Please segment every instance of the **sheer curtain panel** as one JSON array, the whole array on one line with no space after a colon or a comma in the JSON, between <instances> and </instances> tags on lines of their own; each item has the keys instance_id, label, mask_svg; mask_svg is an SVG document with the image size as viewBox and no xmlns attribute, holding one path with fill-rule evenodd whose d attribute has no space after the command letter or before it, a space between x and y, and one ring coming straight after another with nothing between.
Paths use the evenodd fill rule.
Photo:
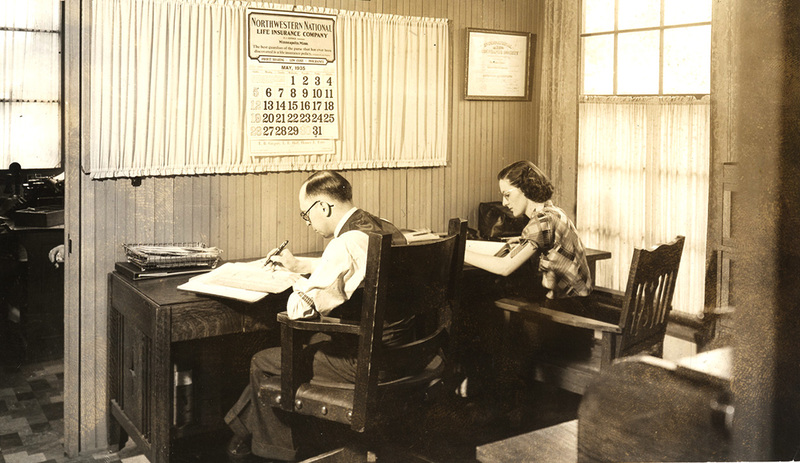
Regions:
<instances>
[{"instance_id":1,"label":"sheer curtain panel","mask_svg":"<svg viewBox=\"0 0 800 463\"><path fill-rule=\"evenodd\" d=\"M0 169L7 169L12 162L18 162L24 170L61 167L61 125L60 121L61 77L61 17L59 0L21 0L15 1L0 1Z\"/></svg>"},{"instance_id":2,"label":"sheer curtain panel","mask_svg":"<svg viewBox=\"0 0 800 463\"><path fill-rule=\"evenodd\" d=\"M587 96L582 98L579 108L578 228L585 245L613 252L611 263L598 265L598 285L624 290L634 247L650 246L673 239L677 235L685 235L686 241L673 303L675 310L697 313L703 312L710 143L710 108L708 95L700 99L690 96L658 97L621 97Z\"/></svg>"},{"instance_id":3,"label":"sheer curtain panel","mask_svg":"<svg viewBox=\"0 0 800 463\"><path fill-rule=\"evenodd\" d=\"M87 167L93 178L334 169L439 166L447 163L450 104L450 44L448 19L397 16L243 1L192 0L92 0L91 138L90 155ZM246 9L256 8L336 15L336 38L340 128L334 154L251 157L245 144Z\"/></svg>"}]
</instances>

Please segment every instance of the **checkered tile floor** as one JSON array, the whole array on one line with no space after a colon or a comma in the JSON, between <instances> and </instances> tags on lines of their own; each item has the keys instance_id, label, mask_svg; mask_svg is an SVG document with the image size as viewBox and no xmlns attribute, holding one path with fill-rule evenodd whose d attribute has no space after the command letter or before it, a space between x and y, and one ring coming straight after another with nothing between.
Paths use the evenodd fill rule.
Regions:
<instances>
[{"instance_id":1,"label":"checkered tile floor","mask_svg":"<svg viewBox=\"0 0 800 463\"><path fill-rule=\"evenodd\" d=\"M0 463L59 463L66 462L89 463L149 463L146 457L138 453L134 447L127 447L116 453L102 451L96 454L70 458L64 454L63 441L64 424L63 387L63 360L49 361L24 365L18 370L0 369Z\"/></svg>"}]
</instances>

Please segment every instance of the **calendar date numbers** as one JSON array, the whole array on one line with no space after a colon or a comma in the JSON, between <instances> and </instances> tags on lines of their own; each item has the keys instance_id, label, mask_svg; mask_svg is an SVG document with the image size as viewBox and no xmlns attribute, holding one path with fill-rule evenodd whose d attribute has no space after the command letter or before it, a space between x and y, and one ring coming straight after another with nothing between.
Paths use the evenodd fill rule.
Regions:
<instances>
[{"instance_id":1,"label":"calendar date numbers","mask_svg":"<svg viewBox=\"0 0 800 463\"><path fill-rule=\"evenodd\" d=\"M251 89L250 112L249 116L250 136L255 137L296 138L311 137L320 137L326 135L328 130L335 129L336 119L336 108L333 77L291 75L280 85L264 87L255 86Z\"/></svg>"}]
</instances>

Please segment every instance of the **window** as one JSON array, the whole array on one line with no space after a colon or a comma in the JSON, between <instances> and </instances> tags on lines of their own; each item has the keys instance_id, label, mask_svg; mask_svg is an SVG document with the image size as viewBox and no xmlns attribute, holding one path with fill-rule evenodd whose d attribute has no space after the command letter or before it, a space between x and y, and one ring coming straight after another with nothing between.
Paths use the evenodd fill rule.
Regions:
<instances>
[{"instance_id":1,"label":"window","mask_svg":"<svg viewBox=\"0 0 800 463\"><path fill-rule=\"evenodd\" d=\"M582 47L582 95L579 100L577 228L586 246L612 251L612 259L597 266L597 285L624 290L633 249L672 240L677 234L685 236L686 240L673 303L674 310L697 314L703 311L707 228L708 185L710 157L710 65L711 0L583 0Z\"/></svg>"},{"instance_id":2,"label":"window","mask_svg":"<svg viewBox=\"0 0 800 463\"><path fill-rule=\"evenodd\" d=\"M0 5L0 134L0 169L5 169L13 162L18 162L23 169L37 169L61 167L61 58L61 2L57 0L1 0Z\"/></svg>"},{"instance_id":3,"label":"window","mask_svg":"<svg viewBox=\"0 0 800 463\"><path fill-rule=\"evenodd\" d=\"M583 0L582 57L582 93L588 95L651 95L710 94L710 82L711 0Z\"/></svg>"}]
</instances>

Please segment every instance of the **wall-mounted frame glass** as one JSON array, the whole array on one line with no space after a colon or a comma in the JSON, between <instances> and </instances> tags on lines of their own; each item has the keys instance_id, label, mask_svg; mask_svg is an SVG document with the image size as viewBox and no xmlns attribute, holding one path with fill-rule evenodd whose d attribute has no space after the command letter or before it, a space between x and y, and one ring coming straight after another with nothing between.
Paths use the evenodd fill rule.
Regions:
<instances>
[{"instance_id":1,"label":"wall-mounted frame glass","mask_svg":"<svg viewBox=\"0 0 800 463\"><path fill-rule=\"evenodd\" d=\"M469 28L467 28L465 87L465 100L496 100L531 101L532 66L534 55L536 36L532 33Z\"/></svg>"}]
</instances>

